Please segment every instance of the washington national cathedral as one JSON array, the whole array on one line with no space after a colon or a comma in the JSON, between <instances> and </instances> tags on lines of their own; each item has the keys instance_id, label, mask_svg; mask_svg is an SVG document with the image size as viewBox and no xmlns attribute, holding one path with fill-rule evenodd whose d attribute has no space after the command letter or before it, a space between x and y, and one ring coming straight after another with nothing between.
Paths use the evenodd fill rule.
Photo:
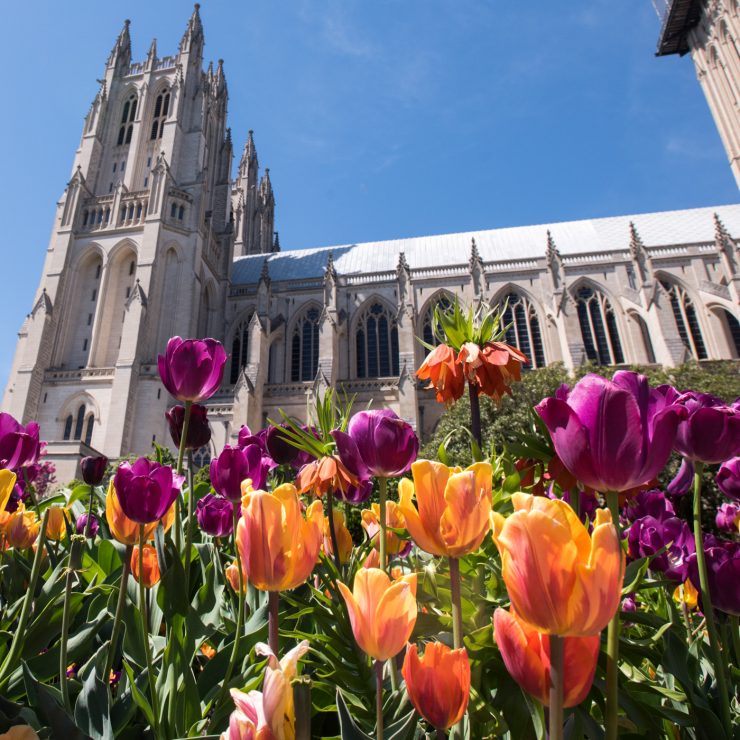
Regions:
<instances>
[{"instance_id":1,"label":"washington national cathedral","mask_svg":"<svg viewBox=\"0 0 740 740\"><path fill-rule=\"evenodd\" d=\"M203 62L204 31L196 4L175 54L161 56L153 42L144 60L132 61L129 22L125 23L106 62L101 84L86 116L68 182L59 201L37 294L21 329L2 409L23 420L37 419L61 481L74 476L80 455L96 450L110 457L149 452L153 441L169 444L164 411L174 403L160 383L155 362L170 336L213 337L223 342L230 356L221 389L208 403L214 447L198 451L199 464L236 436L243 423L258 429L279 410L304 419L308 402L319 387L344 388L358 403L392 407L424 436L432 432L442 410L413 376L426 351L416 337L432 342L430 315L435 304L457 296L464 301L507 302L508 340L530 357L530 368L560 361L570 368L589 361L606 365L665 364L739 357L738 298L740 294L740 204L301 250L281 250L275 223L275 197L268 169L260 170L253 132L230 132L227 119L228 89L223 62ZM664 3L660 54L691 52L737 177L739 144L740 13L737 0ZM241 150L237 161L233 149L236 139Z\"/></svg>"}]
</instances>

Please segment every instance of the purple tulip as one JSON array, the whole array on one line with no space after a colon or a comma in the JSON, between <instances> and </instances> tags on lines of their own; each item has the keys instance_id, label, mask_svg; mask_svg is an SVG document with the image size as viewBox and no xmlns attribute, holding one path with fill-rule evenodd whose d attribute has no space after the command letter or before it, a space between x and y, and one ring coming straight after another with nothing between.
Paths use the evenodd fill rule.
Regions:
<instances>
[{"instance_id":1,"label":"purple tulip","mask_svg":"<svg viewBox=\"0 0 740 740\"><path fill-rule=\"evenodd\" d=\"M218 389L221 383L227 356L223 347L218 341L209 338L201 340L191 339L184 340L177 335L168 341L165 355L158 355L158 368L161 379L168 392L179 401L199 402L210 398Z\"/></svg>"},{"instance_id":2,"label":"purple tulip","mask_svg":"<svg viewBox=\"0 0 740 740\"><path fill-rule=\"evenodd\" d=\"M93 486L100 485L103 479L109 461L107 457L103 456L87 456L81 460L80 465L83 481L89 485Z\"/></svg>"},{"instance_id":3,"label":"purple tulip","mask_svg":"<svg viewBox=\"0 0 740 740\"><path fill-rule=\"evenodd\" d=\"M240 448L245 449L249 446L254 445L260 449L263 460L263 464L267 466L268 470L274 469L278 464L271 456L267 448L267 437L268 429L263 429L253 434L248 426L243 425L239 431L237 444Z\"/></svg>"},{"instance_id":4,"label":"purple tulip","mask_svg":"<svg viewBox=\"0 0 740 740\"><path fill-rule=\"evenodd\" d=\"M123 512L131 519L141 524L147 524L161 519L171 506L179 494L184 478L174 473L171 468L141 457L132 464L125 462L120 464L114 478L114 486Z\"/></svg>"},{"instance_id":5,"label":"purple tulip","mask_svg":"<svg viewBox=\"0 0 740 740\"><path fill-rule=\"evenodd\" d=\"M692 461L700 461L706 463L720 463L740 454L740 409L736 404L731 406L726 404L720 399L709 394L690 391L680 395L678 402L687 410L687 416L678 427L675 440L675 448L685 458Z\"/></svg>"},{"instance_id":6,"label":"purple tulip","mask_svg":"<svg viewBox=\"0 0 740 740\"><path fill-rule=\"evenodd\" d=\"M348 490L344 492L337 490L334 493L336 497L349 503L358 504L366 502L372 494L372 486L371 475L365 463L353 438L348 434L335 429L330 433L335 442L337 453L342 463L347 469L358 481L358 486L349 486Z\"/></svg>"},{"instance_id":7,"label":"purple tulip","mask_svg":"<svg viewBox=\"0 0 740 740\"><path fill-rule=\"evenodd\" d=\"M630 594L624 598L621 603L621 611L628 613L635 613L637 610L637 603L635 599L635 594Z\"/></svg>"},{"instance_id":8,"label":"purple tulip","mask_svg":"<svg viewBox=\"0 0 740 740\"><path fill-rule=\"evenodd\" d=\"M674 507L662 491L656 490L639 492L634 498L627 502L625 509L625 513L628 521L633 522L639 519L649 516L662 521L675 515Z\"/></svg>"},{"instance_id":9,"label":"purple tulip","mask_svg":"<svg viewBox=\"0 0 740 740\"><path fill-rule=\"evenodd\" d=\"M196 450L208 444L211 438L211 431L207 416L207 408L199 404L192 404L189 420L187 437L185 449ZM185 415L185 407L176 404L165 413L168 423L171 437L175 446L179 449L180 445Z\"/></svg>"},{"instance_id":10,"label":"purple tulip","mask_svg":"<svg viewBox=\"0 0 740 740\"><path fill-rule=\"evenodd\" d=\"M536 408L549 430L556 453L568 470L586 486L601 492L630 490L653 480L665 465L672 450L677 426L685 412L677 405L664 403L649 386L646 377L630 371L618 371L612 381L594 374L587 375L578 382L565 400L562 387L560 391L561 398L546 398Z\"/></svg>"},{"instance_id":11,"label":"purple tulip","mask_svg":"<svg viewBox=\"0 0 740 740\"><path fill-rule=\"evenodd\" d=\"M75 523L75 529L77 534L85 534L88 521L88 513L83 513L78 516ZM93 540L99 531L99 520L93 513L90 517L89 531L88 536Z\"/></svg>"},{"instance_id":12,"label":"purple tulip","mask_svg":"<svg viewBox=\"0 0 740 740\"><path fill-rule=\"evenodd\" d=\"M627 536L630 557L634 559L645 557L651 557L650 568L663 574L672 580L682 582L686 580L688 573L688 557L696 551L692 533L686 522L674 516L666 516L660 519L649 515L634 521L629 528Z\"/></svg>"},{"instance_id":13,"label":"purple tulip","mask_svg":"<svg viewBox=\"0 0 740 740\"><path fill-rule=\"evenodd\" d=\"M704 548L707 567L707 574L712 603L714 608L734 616L740 616L740 543L720 540L710 535L704 535ZM700 581L695 553L688 558L688 566L689 578L696 589L700 591Z\"/></svg>"},{"instance_id":14,"label":"purple tulip","mask_svg":"<svg viewBox=\"0 0 740 740\"><path fill-rule=\"evenodd\" d=\"M209 493L198 501L196 509L197 520L202 530L213 537L222 537L229 536L233 530L233 514L234 506L232 502L220 496Z\"/></svg>"},{"instance_id":15,"label":"purple tulip","mask_svg":"<svg viewBox=\"0 0 740 740\"><path fill-rule=\"evenodd\" d=\"M723 531L736 533L740 528L740 504L733 502L721 504L717 512L715 520L717 528Z\"/></svg>"},{"instance_id":16,"label":"purple tulip","mask_svg":"<svg viewBox=\"0 0 740 740\"><path fill-rule=\"evenodd\" d=\"M419 441L412 427L390 409L362 411L353 416L346 431L356 444L363 460L371 475L378 477L397 477L409 471L418 454Z\"/></svg>"},{"instance_id":17,"label":"purple tulip","mask_svg":"<svg viewBox=\"0 0 740 740\"><path fill-rule=\"evenodd\" d=\"M251 479L254 489L263 489L266 483L269 469L263 458L260 447L255 444L251 444L243 449L226 445L219 456L210 461L210 474L211 484L217 493L233 502L241 501L241 485L244 480Z\"/></svg>"},{"instance_id":18,"label":"purple tulip","mask_svg":"<svg viewBox=\"0 0 740 740\"><path fill-rule=\"evenodd\" d=\"M24 426L17 421L14 417L6 413L0 413L0 467L13 470L34 464L38 461L40 454L39 425L33 421Z\"/></svg>"},{"instance_id":19,"label":"purple tulip","mask_svg":"<svg viewBox=\"0 0 740 740\"><path fill-rule=\"evenodd\" d=\"M281 430L287 428L283 425L268 428L265 439L266 448L271 458L278 464L289 464L293 463L299 453L299 449L292 444L289 439Z\"/></svg>"},{"instance_id":20,"label":"purple tulip","mask_svg":"<svg viewBox=\"0 0 740 740\"><path fill-rule=\"evenodd\" d=\"M716 477L716 482L721 492L727 497L740 501L740 455L724 462L720 467Z\"/></svg>"}]
</instances>

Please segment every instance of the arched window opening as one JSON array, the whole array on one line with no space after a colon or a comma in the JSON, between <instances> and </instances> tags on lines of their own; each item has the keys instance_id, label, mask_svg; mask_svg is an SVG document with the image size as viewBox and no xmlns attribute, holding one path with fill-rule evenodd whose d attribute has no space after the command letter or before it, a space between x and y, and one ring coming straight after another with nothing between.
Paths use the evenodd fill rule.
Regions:
<instances>
[{"instance_id":1,"label":"arched window opening","mask_svg":"<svg viewBox=\"0 0 740 740\"><path fill-rule=\"evenodd\" d=\"M319 346L319 322L320 314L317 308L311 307L299 318L294 327L291 342L291 382L309 381L314 379L318 368Z\"/></svg>"},{"instance_id":2,"label":"arched window opening","mask_svg":"<svg viewBox=\"0 0 740 740\"><path fill-rule=\"evenodd\" d=\"M731 348L734 347L734 358L740 358L740 323L737 319L731 312L724 309L720 309L720 314L724 316L726 322Z\"/></svg>"},{"instance_id":3,"label":"arched window opening","mask_svg":"<svg viewBox=\"0 0 740 740\"><path fill-rule=\"evenodd\" d=\"M639 328L642 341L645 353L646 360L648 364L655 364L656 362L655 354L652 342L647 325L643 319L638 315L633 313L629 315Z\"/></svg>"},{"instance_id":4,"label":"arched window opening","mask_svg":"<svg viewBox=\"0 0 740 740\"><path fill-rule=\"evenodd\" d=\"M613 310L609 302L603 294L585 285L578 290L575 296L580 327L587 358L591 361L601 365L622 364L624 360L620 339Z\"/></svg>"},{"instance_id":5,"label":"arched window opening","mask_svg":"<svg viewBox=\"0 0 740 740\"><path fill-rule=\"evenodd\" d=\"M697 360L702 360L708 358L701 330L693 303L684 289L677 284L664 280L660 280L661 285L669 297L677 329L682 342L692 357Z\"/></svg>"},{"instance_id":6,"label":"arched window opening","mask_svg":"<svg viewBox=\"0 0 740 740\"><path fill-rule=\"evenodd\" d=\"M211 458L210 446L206 445L192 452L192 460L195 467L199 469L205 467L210 464Z\"/></svg>"},{"instance_id":7,"label":"arched window opening","mask_svg":"<svg viewBox=\"0 0 740 740\"><path fill-rule=\"evenodd\" d=\"M69 414L65 420L65 424L63 438L65 440L70 440L72 432L73 418L72 414Z\"/></svg>"},{"instance_id":8,"label":"arched window opening","mask_svg":"<svg viewBox=\"0 0 740 740\"><path fill-rule=\"evenodd\" d=\"M545 366L544 350L539 322L535 309L527 299L517 293L511 292L506 298L508 303L502 317L503 324L506 328L506 343L516 347L528 357L530 363L523 365L523 369L538 368Z\"/></svg>"},{"instance_id":9,"label":"arched window opening","mask_svg":"<svg viewBox=\"0 0 740 740\"><path fill-rule=\"evenodd\" d=\"M249 326L250 320L247 319L239 324L234 334L232 345L230 381L232 385L237 382L241 369L247 365L248 355L249 331Z\"/></svg>"},{"instance_id":10,"label":"arched window opening","mask_svg":"<svg viewBox=\"0 0 740 740\"><path fill-rule=\"evenodd\" d=\"M133 129L133 125L135 118L137 106L137 96L132 94L125 102L123 108L120 127L118 133L117 146L119 146L130 143Z\"/></svg>"},{"instance_id":11,"label":"arched window opening","mask_svg":"<svg viewBox=\"0 0 740 740\"><path fill-rule=\"evenodd\" d=\"M364 311L357 325L356 336L356 370L358 378L368 378L397 376L399 372L398 331L395 321L384 306L378 302L374 302Z\"/></svg>"},{"instance_id":12,"label":"arched window opening","mask_svg":"<svg viewBox=\"0 0 740 740\"><path fill-rule=\"evenodd\" d=\"M169 111L170 97L169 91L165 89L156 98L151 130L150 136L150 140L155 140L162 137L164 125Z\"/></svg>"},{"instance_id":13,"label":"arched window opening","mask_svg":"<svg viewBox=\"0 0 740 740\"><path fill-rule=\"evenodd\" d=\"M82 437L85 415L85 406L84 404L79 407L75 424L74 439L79 441Z\"/></svg>"},{"instance_id":14,"label":"arched window opening","mask_svg":"<svg viewBox=\"0 0 740 740\"><path fill-rule=\"evenodd\" d=\"M92 439L94 424L94 417L92 413L87 416L84 441L86 445L90 446Z\"/></svg>"},{"instance_id":15,"label":"arched window opening","mask_svg":"<svg viewBox=\"0 0 740 740\"><path fill-rule=\"evenodd\" d=\"M434 312L437 307L444 311L452 306L452 302L448 295L442 294L437 301L431 304L425 312L422 323L422 338L426 344L437 346L441 342L434 336L433 329L433 318ZM431 351L424 345L424 355L428 354Z\"/></svg>"}]
</instances>

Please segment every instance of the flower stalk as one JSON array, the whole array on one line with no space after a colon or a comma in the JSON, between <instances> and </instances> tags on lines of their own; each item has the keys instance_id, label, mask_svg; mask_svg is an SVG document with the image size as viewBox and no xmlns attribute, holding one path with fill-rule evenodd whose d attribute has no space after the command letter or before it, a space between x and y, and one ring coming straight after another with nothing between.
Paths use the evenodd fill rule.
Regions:
<instances>
[{"instance_id":1,"label":"flower stalk","mask_svg":"<svg viewBox=\"0 0 740 740\"><path fill-rule=\"evenodd\" d=\"M549 740L563 740L563 712L564 690L564 638L556 635L549 635L550 655L550 678L551 682L549 708Z\"/></svg>"},{"instance_id":2,"label":"flower stalk","mask_svg":"<svg viewBox=\"0 0 740 740\"><path fill-rule=\"evenodd\" d=\"M138 549L139 561L139 610L144 641L144 648L148 675L148 679L154 723L153 731L155 736L159 736L159 712L158 701L149 636L149 620L147 600L146 595L147 589L143 572L144 556L145 525L140 524Z\"/></svg>"},{"instance_id":3,"label":"flower stalk","mask_svg":"<svg viewBox=\"0 0 740 740\"><path fill-rule=\"evenodd\" d=\"M452 611L453 645L454 649L459 649L463 647L462 619L462 609L460 583L459 559L455 557L449 557L450 585ZM451 730L450 737L454 739L463 737L462 718Z\"/></svg>"},{"instance_id":4,"label":"flower stalk","mask_svg":"<svg viewBox=\"0 0 740 740\"><path fill-rule=\"evenodd\" d=\"M64 707L71 713L72 707L70 699L68 678L66 673L68 653L67 649L70 618L70 602L73 584L77 572L81 566L80 549L81 544L79 535L75 535L72 540L66 576L60 642L59 679Z\"/></svg>"},{"instance_id":5,"label":"flower stalk","mask_svg":"<svg viewBox=\"0 0 740 740\"><path fill-rule=\"evenodd\" d=\"M380 569L387 573L387 542L386 538L387 522L386 506L387 498L387 479L382 476L378 477L379 489L379 523L380 527L379 538L379 561Z\"/></svg>"},{"instance_id":6,"label":"flower stalk","mask_svg":"<svg viewBox=\"0 0 740 740\"><path fill-rule=\"evenodd\" d=\"M186 527L185 562L184 568L185 572L185 590L186 598L190 601L190 578L194 517L193 472L192 454L189 449L187 453L188 461L188 501ZM187 421L190 414L190 405L186 403L186 409L185 420Z\"/></svg>"},{"instance_id":7,"label":"flower stalk","mask_svg":"<svg viewBox=\"0 0 740 740\"><path fill-rule=\"evenodd\" d=\"M334 504L333 495L333 490L330 488L327 493L327 502L329 527L333 556L337 570L341 578L341 562L337 537L333 514L333 508ZM277 655L277 651L275 650L275 654Z\"/></svg>"},{"instance_id":8,"label":"flower stalk","mask_svg":"<svg viewBox=\"0 0 740 740\"><path fill-rule=\"evenodd\" d=\"M383 731L384 727L383 714L383 673L384 661L375 660L376 688L376 740L383 740Z\"/></svg>"},{"instance_id":9,"label":"flower stalk","mask_svg":"<svg viewBox=\"0 0 740 740\"><path fill-rule=\"evenodd\" d=\"M471 431L479 449L483 450L480 410L479 387L470 380L468 382L470 404L471 424Z\"/></svg>"},{"instance_id":10,"label":"flower stalk","mask_svg":"<svg viewBox=\"0 0 740 740\"><path fill-rule=\"evenodd\" d=\"M123 610L126 601L128 580L130 572L130 564L133 551L133 545L128 545L124 556L118 597L109 647L104 674L104 676L109 676L114 663L117 646L118 641L122 627L122 622Z\"/></svg>"},{"instance_id":11,"label":"flower stalk","mask_svg":"<svg viewBox=\"0 0 740 740\"><path fill-rule=\"evenodd\" d=\"M279 640L279 592L275 591L268 591L268 643L273 653L278 656Z\"/></svg>"},{"instance_id":12,"label":"flower stalk","mask_svg":"<svg viewBox=\"0 0 740 740\"><path fill-rule=\"evenodd\" d=\"M619 650L620 616L618 608L609 622L607 634L606 703L606 740L616 740L618 733L618 682L619 668L618 664ZM608 491L606 495L607 504L610 511L613 523L617 531L618 539L621 544L621 533L619 503L619 494L615 491Z\"/></svg>"}]
</instances>

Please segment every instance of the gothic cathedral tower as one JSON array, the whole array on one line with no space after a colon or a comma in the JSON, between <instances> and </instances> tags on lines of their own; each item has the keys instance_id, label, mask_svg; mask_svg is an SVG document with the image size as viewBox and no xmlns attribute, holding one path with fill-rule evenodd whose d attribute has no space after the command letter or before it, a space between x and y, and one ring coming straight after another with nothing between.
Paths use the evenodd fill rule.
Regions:
<instances>
[{"instance_id":1,"label":"gothic cathedral tower","mask_svg":"<svg viewBox=\"0 0 740 740\"><path fill-rule=\"evenodd\" d=\"M698 77L725 148L734 177L740 188L740 0L653 0L662 24L657 54L660 56L691 53Z\"/></svg>"},{"instance_id":2,"label":"gothic cathedral tower","mask_svg":"<svg viewBox=\"0 0 740 740\"><path fill-rule=\"evenodd\" d=\"M240 253L271 251L274 201L268 175L258 185L256 155L250 133L235 189L230 178L232 148L227 119L227 89L222 60L203 71L203 31L197 3L175 56L159 57L153 41L144 62L132 63L128 20L117 38L97 94L86 117L72 175L59 204L35 303L22 328L2 408L20 419L40 421L54 458L77 458L86 445L112 456L150 451L153 438L166 443L164 412L169 402L157 375L156 360L171 335L221 337L234 247L233 199L236 205Z\"/></svg>"}]
</instances>

